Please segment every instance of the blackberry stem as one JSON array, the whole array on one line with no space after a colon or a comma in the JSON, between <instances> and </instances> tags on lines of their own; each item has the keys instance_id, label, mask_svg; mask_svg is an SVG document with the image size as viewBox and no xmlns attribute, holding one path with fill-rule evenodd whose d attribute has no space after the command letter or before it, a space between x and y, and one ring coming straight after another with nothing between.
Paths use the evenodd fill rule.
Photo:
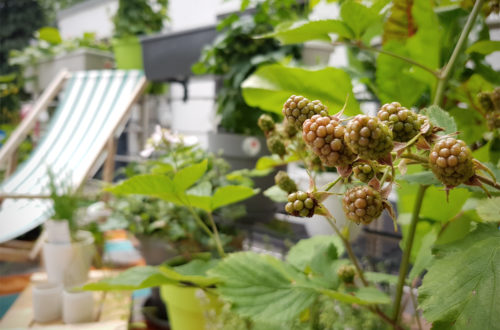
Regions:
<instances>
[{"instance_id":1,"label":"blackberry stem","mask_svg":"<svg viewBox=\"0 0 500 330\"><path fill-rule=\"evenodd\" d=\"M425 192L428 187L427 185L420 185L418 190L412 215L406 243L403 250L403 254L400 268L397 288L396 295L394 302L393 313L393 319L397 324L399 321L401 306L401 301L403 290L404 285L407 273L409 268L410 258L412 248L420 212Z\"/></svg>"}]
</instances>

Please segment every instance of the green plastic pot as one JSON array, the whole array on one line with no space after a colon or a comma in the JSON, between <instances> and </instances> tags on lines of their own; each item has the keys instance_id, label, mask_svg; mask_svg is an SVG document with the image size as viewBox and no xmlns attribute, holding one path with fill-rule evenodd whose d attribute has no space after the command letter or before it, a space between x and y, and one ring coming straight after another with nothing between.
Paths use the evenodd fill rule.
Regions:
<instances>
[{"instance_id":1,"label":"green plastic pot","mask_svg":"<svg viewBox=\"0 0 500 330\"><path fill-rule=\"evenodd\" d=\"M134 36L125 37L112 39L112 43L117 69L143 69L142 49L138 37Z\"/></svg>"},{"instance_id":2,"label":"green plastic pot","mask_svg":"<svg viewBox=\"0 0 500 330\"><path fill-rule=\"evenodd\" d=\"M206 329L206 324L205 313L214 311L217 315L220 311L222 307L221 303L213 293L195 287L191 287L175 285L165 285L160 288L161 297L166 303L168 316L170 324L171 330L188 330Z\"/></svg>"}]
</instances>

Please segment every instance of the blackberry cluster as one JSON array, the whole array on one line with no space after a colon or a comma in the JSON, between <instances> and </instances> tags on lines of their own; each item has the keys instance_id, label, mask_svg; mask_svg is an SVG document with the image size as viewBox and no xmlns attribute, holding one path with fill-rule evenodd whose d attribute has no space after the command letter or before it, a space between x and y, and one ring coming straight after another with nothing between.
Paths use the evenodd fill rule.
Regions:
<instances>
[{"instance_id":1,"label":"blackberry cluster","mask_svg":"<svg viewBox=\"0 0 500 330\"><path fill-rule=\"evenodd\" d=\"M289 194L288 198L288 202L285 206L286 212L295 216L306 217L312 217L314 213L314 210L318 203L312 195L312 194L302 191L298 191L293 193Z\"/></svg>"},{"instance_id":2,"label":"blackberry cluster","mask_svg":"<svg viewBox=\"0 0 500 330\"><path fill-rule=\"evenodd\" d=\"M419 118L417 114L406 108L401 106L401 104L397 102L391 102L393 103L384 104L378 112L377 114L378 118L392 130L394 141L402 142L406 142L410 140L418 134L423 123L421 118Z\"/></svg>"},{"instance_id":3,"label":"blackberry cluster","mask_svg":"<svg viewBox=\"0 0 500 330\"><path fill-rule=\"evenodd\" d=\"M283 115L284 115L289 123L295 125L300 131L302 128L302 126L305 120L310 118L314 115L318 114L322 116L328 116L328 111L327 107L322 104L319 100L312 101L302 96L298 96L292 95L285 103L282 110Z\"/></svg>"},{"instance_id":4,"label":"blackberry cluster","mask_svg":"<svg viewBox=\"0 0 500 330\"><path fill-rule=\"evenodd\" d=\"M276 174L275 179L275 184L279 186L283 191L285 191L290 194L291 193L296 192L298 189L296 183L288 176L287 172L284 171L280 171Z\"/></svg>"},{"instance_id":5,"label":"blackberry cluster","mask_svg":"<svg viewBox=\"0 0 500 330\"><path fill-rule=\"evenodd\" d=\"M337 117L333 116L326 116L314 115L310 119L304 120L302 138L311 148L315 154L319 157L324 165L331 167L348 165L352 163L356 157L350 148L348 148L344 141L345 128Z\"/></svg>"},{"instance_id":6,"label":"blackberry cluster","mask_svg":"<svg viewBox=\"0 0 500 330\"><path fill-rule=\"evenodd\" d=\"M354 282L354 278L356 273L356 270L354 266L348 264L344 264L339 267L337 271L337 274L341 280L345 283L346 283L350 284Z\"/></svg>"},{"instance_id":7,"label":"blackberry cluster","mask_svg":"<svg viewBox=\"0 0 500 330\"><path fill-rule=\"evenodd\" d=\"M373 168L368 164L359 164L355 166L354 165L353 170L354 176L360 181L366 183L367 183L371 180L372 180L375 175L375 172Z\"/></svg>"},{"instance_id":8,"label":"blackberry cluster","mask_svg":"<svg viewBox=\"0 0 500 330\"><path fill-rule=\"evenodd\" d=\"M393 143L392 134L388 127L380 121L377 117L373 117L365 115L358 115L347 124L344 137L345 141L350 148L363 159L369 159L376 160L388 154L393 148Z\"/></svg>"},{"instance_id":9,"label":"blackberry cluster","mask_svg":"<svg viewBox=\"0 0 500 330\"><path fill-rule=\"evenodd\" d=\"M483 92L478 95L478 99L480 103L482 108L486 111L486 117L488 128L492 131L500 127L500 87L494 90L493 92L489 93Z\"/></svg>"},{"instance_id":10,"label":"blackberry cluster","mask_svg":"<svg viewBox=\"0 0 500 330\"><path fill-rule=\"evenodd\" d=\"M369 224L380 216L384 207L382 198L379 192L369 186L356 186L346 191L343 200L343 208L347 218L356 223Z\"/></svg>"},{"instance_id":11,"label":"blackberry cluster","mask_svg":"<svg viewBox=\"0 0 500 330\"><path fill-rule=\"evenodd\" d=\"M471 151L467 146L464 141L449 137L438 141L432 149L429 158L430 167L432 171L441 182L448 186L453 187L465 182L473 176L474 172L474 168Z\"/></svg>"}]
</instances>

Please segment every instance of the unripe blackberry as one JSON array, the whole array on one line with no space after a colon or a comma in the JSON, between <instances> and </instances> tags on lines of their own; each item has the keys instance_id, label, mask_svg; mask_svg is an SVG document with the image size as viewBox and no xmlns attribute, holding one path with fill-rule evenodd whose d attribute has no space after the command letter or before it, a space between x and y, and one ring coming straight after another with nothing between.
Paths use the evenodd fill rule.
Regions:
<instances>
[{"instance_id":1,"label":"unripe blackberry","mask_svg":"<svg viewBox=\"0 0 500 330\"><path fill-rule=\"evenodd\" d=\"M354 266L348 264L344 264L339 267L337 271L337 274L341 280L345 283L349 283L349 284L354 282L354 278L356 273L356 270Z\"/></svg>"},{"instance_id":2,"label":"unripe blackberry","mask_svg":"<svg viewBox=\"0 0 500 330\"><path fill-rule=\"evenodd\" d=\"M347 124L344 137L345 141L350 148L363 159L371 159L376 160L388 154L393 148L392 134L388 127L380 121L377 117L373 117L365 115L358 115Z\"/></svg>"},{"instance_id":3,"label":"unripe blackberry","mask_svg":"<svg viewBox=\"0 0 500 330\"><path fill-rule=\"evenodd\" d=\"M474 173L474 168L471 151L467 146L464 141L449 137L438 141L432 149L429 158L430 168L437 178L447 186L456 186L467 181Z\"/></svg>"},{"instance_id":4,"label":"unripe blackberry","mask_svg":"<svg viewBox=\"0 0 500 330\"><path fill-rule=\"evenodd\" d=\"M285 206L286 212L295 216L306 217L313 217L315 207L318 206L318 203L311 193L301 191L290 193L288 197L288 202Z\"/></svg>"},{"instance_id":5,"label":"unripe blackberry","mask_svg":"<svg viewBox=\"0 0 500 330\"><path fill-rule=\"evenodd\" d=\"M345 143L344 138L345 128L337 117L333 116L325 116L315 115L306 120L303 125L303 140L308 144L315 154L319 156L323 164L330 167L339 166L343 166L351 164L357 156L352 151Z\"/></svg>"},{"instance_id":6,"label":"unripe blackberry","mask_svg":"<svg viewBox=\"0 0 500 330\"><path fill-rule=\"evenodd\" d=\"M355 176L358 180L362 182L367 183L375 176L375 172L372 167L368 164L360 164L353 167L353 172Z\"/></svg>"},{"instance_id":7,"label":"unripe blackberry","mask_svg":"<svg viewBox=\"0 0 500 330\"><path fill-rule=\"evenodd\" d=\"M267 138L267 146L270 152L274 154L276 154L282 157L286 154L286 148L280 136L276 135L272 135Z\"/></svg>"},{"instance_id":8,"label":"unripe blackberry","mask_svg":"<svg viewBox=\"0 0 500 330\"><path fill-rule=\"evenodd\" d=\"M490 93L482 92L478 94L478 100L482 108L483 109L487 112L492 111L495 109L493 102L490 96Z\"/></svg>"},{"instance_id":9,"label":"unripe blackberry","mask_svg":"<svg viewBox=\"0 0 500 330\"><path fill-rule=\"evenodd\" d=\"M285 121L283 125L283 131L285 135L289 138L293 138L298 132L298 130L296 126L291 124L287 121Z\"/></svg>"},{"instance_id":10,"label":"unripe blackberry","mask_svg":"<svg viewBox=\"0 0 500 330\"><path fill-rule=\"evenodd\" d=\"M263 114L259 117L258 121L258 125L261 130L265 133L266 133L273 130L275 128L275 124L274 121L271 116L270 116L266 114Z\"/></svg>"},{"instance_id":11,"label":"unripe blackberry","mask_svg":"<svg viewBox=\"0 0 500 330\"><path fill-rule=\"evenodd\" d=\"M368 224L380 216L384 207L382 198L379 192L369 186L356 186L346 191L346 192L343 198L343 210L348 219L358 224L361 223Z\"/></svg>"},{"instance_id":12,"label":"unripe blackberry","mask_svg":"<svg viewBox=\"0 0 500 330\"><path fill-rule=\"evenodd\" d=\"M289 123L295 125L298 129L302 129L302 126L305 120L310 118L314 115L318 114L322 116L328 116L328 111L327 107L322 104L319 100L312 101L302 96L298 96L292 95L285 103L283 107L282 112L285 117Z\"/></svg>"},{"instance_id":13,"label":"unripe blackberry","mask_svg":"<svg viewBox=\"0 0 500 330\"><path fill-rule=\"evenodd\" d=\"M401 104L397 102L391 102L393 103L384 104L378 112L377 114L378 118L392 130L394 141L402 142L406 142L410 140L419 133L422 123L417 114L406 108L401 106Z\"/></svg>"},{"instance_id":14,"label":"unripe blackberry","mask_svg":"<svg viewBox=\"0 0 500 330\"><path fill-rule=\"evenodd\" d=\"M494 106L495 110L500 111L500 87L496 87L493 92L490 93L490 97Z\"/></svg>"},{"instance_id":15,"label":"unripe blackberry","mask_svg":"<svg viewBox=\"0 0 500 330\"><path fill-rule=\"evenodd\" d=\"M290 194L290 193L295 192L298 190L295 182L288 176L287 172L283 171L279 171L276 175L274 179L275 179L275 183L283 190Z\"/></svg>"},{"instance_id":16,"label":"unripe blackberry","mask_svg":"<svg viewBox=\"0 0 500 330\"><path fill-rule=\"evenodd\" d=\"M495 129L500 128L500 110L496 110L486 114L486 116L487 124L490 130L494 130Z\"/></svg>"}]
</instances>

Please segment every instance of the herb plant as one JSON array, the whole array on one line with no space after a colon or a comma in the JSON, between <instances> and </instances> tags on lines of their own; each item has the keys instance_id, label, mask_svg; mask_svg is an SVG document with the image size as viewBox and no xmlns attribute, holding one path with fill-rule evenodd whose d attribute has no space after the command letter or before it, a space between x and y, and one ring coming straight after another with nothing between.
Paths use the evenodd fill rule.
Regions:
<instances>
[{"instance_id":1,"label":"herb plant","mask_svg":"<svg viewBox=\"0 0 500 330\"><path fill-rule=\"evenodd\" d=\"M114 34L116 38L149 34L161 31L163 27L163 22L168 18L167 14L168 0L157 0L153 1L143 0L119 0L119 4L117 12L112 19L115 27Z\"/></svg>"}]
</instances>

